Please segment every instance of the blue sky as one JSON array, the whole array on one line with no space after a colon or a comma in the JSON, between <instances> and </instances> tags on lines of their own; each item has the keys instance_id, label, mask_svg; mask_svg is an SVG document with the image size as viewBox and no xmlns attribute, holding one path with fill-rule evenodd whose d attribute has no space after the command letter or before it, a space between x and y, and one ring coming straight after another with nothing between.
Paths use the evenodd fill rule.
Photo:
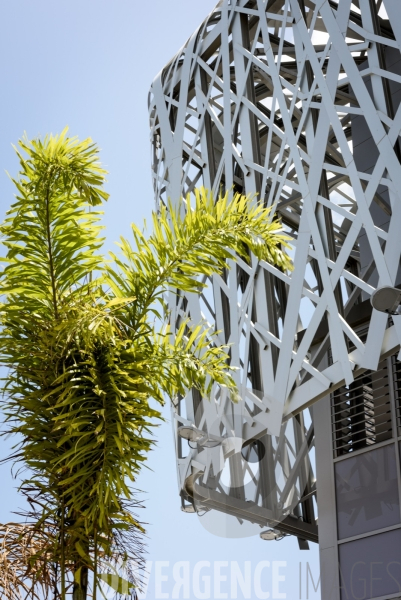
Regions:
<instances>
[{"instance_id":1,"label":"blue sky","mask_svg":"<svg viewBox=\"0 0 401 600\"><path fill-rule=\"evenodd\" d=\"M147 96L152 79L185 42L193 31L214 7L216 0L147 0L14 0L2 3L0 25L1 71L0 152L0 210L2 219L13 197L13 188L4 171L14 175L19 167L11 146L26 131L29 137L59 132L68 124L71 134L82 138L90 136L99 144L103 163L109 171L107 191L112 195L105 209L104 223L107 229L107 248L111 249L120 235L129 236L131 222L139 223L150 216L154 201L151 183ZM205 560L200 578L211 576L210 598L247 598L239 590L237 594L230 583L231 563L237 561L240 569L245 570L244 563L250 560L251 576L261 572L261 590L253 589L251 598L318 599L320 594L314 591L310 576L308 596L306 586L307 562L316 584L319 570L317 545L307 552L299 551L296 539L287 538L279 542L262 542L258 536L240 539L227 539L214 536L203 527L197 516L182 514L177 490L174 451L168 412L166 408L167 422L157 430L158 445L152 453L148 464L152 470L144 470L136 484L143 490L146 509L140 518L148 523L148 560L152 561L147 598L186 598L193 600L203 595L191 589L174 587L174 564L176 579L188 568L191 576L196 563ZM1 485L0 521L16 520L10 512L18 507L19 501L8 465L0 468ZM155 589L155 568L166 578L160 590ZM6 456L11 443L0 439L0 457ZM285 578L274 590L272 570ZM277 564L286 560L287 567ZM301 591L299 570L301 564Z\"/></svg>"}]
</instances>

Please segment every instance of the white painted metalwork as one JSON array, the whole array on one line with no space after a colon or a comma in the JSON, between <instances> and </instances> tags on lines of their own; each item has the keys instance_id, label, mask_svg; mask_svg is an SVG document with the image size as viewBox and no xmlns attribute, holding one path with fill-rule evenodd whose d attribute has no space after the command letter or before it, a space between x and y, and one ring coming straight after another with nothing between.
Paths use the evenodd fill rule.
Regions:
<instances>
[{"instance_id":1,"label":"white painted metalwork","mask_svg":"<svg viewBox=\"0 0 401 600\"><path fill-rule=\"evenodd\" d=\"M209 506L217 507L223 494L219 481L229 456L231 475L228 494L237 503L232 513L256 522L257 506L264 510L260 523L283 521L291 514L302 514L303 520L313 525L313 475L308 453L313 442L313 427L306 408L367 369L376 370L381 359L395 352L400 344L401 326L398 315L390 325L386 314L371 310L369 299L376 288L400 284L401 167L399 137L401 126L401 22L397 0L222 0L180 51L154 80L149 99L153 153L153 180L157 203L192 192L196 186L204 185L218 193L221 188L254 194L278 213L293 241L294 272L284 273L264 262L239 263L226 274L213 278L203 295L171 300L171 322L189 315L193 322L216 324L222 343L231 343L231 363L239 367L238 384L243 401L234 411L229 399L217 389L215 402L205 402L192 396L177 404L174 413L180 487L185 497L196 497L196 486L209 488ZM197 445L185 458L177 428L187 424L222 439L213 449ZM258 439L264 440L270 462L266 474L250 475L243 448ZM253 498L248 498L244 486L246 472L254 483ZM206 506L205 497L198 490L199 502ZM252 515L245 514L251 499ZM367 334L359 336L362 323ZM281 481L274 475L280 467Z\"/></svg>"}]
</instances>

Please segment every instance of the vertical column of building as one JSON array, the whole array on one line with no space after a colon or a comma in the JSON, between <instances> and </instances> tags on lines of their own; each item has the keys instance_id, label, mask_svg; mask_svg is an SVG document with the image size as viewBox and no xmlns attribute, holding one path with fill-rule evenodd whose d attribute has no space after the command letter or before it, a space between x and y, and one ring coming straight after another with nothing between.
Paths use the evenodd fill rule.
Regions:
<instances>
[{"instance_id":1,"label":"vertical column of building","mask_svg":"<svg viewBox=\"0 0 401 600\"><path fill-rule=\"evenodd\" d=\"M361 374L351 386L345 386L316 404L313 409L316 437L317 487L319 514L319 537L321 561L321 578L322 600L361 600L374 599L387 600L401 597L401 527L400 494L401 487L399 418L400 414L399 397L401 365L394 356L381 361L377 371Z\"/></svg>"}]
</instances>

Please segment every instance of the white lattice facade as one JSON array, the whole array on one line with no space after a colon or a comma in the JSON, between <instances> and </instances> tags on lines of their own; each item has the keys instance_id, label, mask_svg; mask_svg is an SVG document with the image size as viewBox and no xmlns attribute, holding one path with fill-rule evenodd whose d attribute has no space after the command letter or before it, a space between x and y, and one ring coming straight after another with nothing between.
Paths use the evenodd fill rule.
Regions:
<instances>
[{"instance_id":1,"label":"white lattice facade","mask_svg":"<svg viewBox=\"0 0 401 600\"><path fill-rule=\"evenodd\" d=\"M206 403L191 394L174 408L176 428L189 423L208 434L225 441L212 447L206 442L186 451L177 436L178 475L184 501L223 511L251 521L317 541L315 479L309 454L314 442L314 430L309 408L324 397L330 405L335 456L356 448L359 439L366 445L385 442L391 427L389 409L369 414L362 374L380 371L388 357L399 352L401 329L398 319L370 309L370 298L376 287L400 285L401 225L401 106L401 25L400 0L223 0L158 76L152 86L149 101L153 150L153 181L157 202L179 198L198 186L256 194L259 201L273 207L292 239L294 271L286 274L267 263L240 264L220 277L215 277L203 295L171 300L172 322L186 315L196 322L214 323L223 343L232 343L231 364L240 367L238 383L243 402L235 409L217 388L215 402ZM363 389L363 425L335 408L347 404L351 389ZM250 452L262 452L255 440L262 440L265 460L259 460L257 473L248 460ZM229 464L228 484L220 479Z\"/></svg>"}]
</instances>

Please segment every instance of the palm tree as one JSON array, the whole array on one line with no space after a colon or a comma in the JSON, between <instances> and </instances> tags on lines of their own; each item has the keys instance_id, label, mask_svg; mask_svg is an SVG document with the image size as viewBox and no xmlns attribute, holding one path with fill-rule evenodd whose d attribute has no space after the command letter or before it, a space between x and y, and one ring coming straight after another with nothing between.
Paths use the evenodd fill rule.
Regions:
<instances>
[{"instance_id":1,"label":"palm tree","mask_svg":"<svg viewBox=\"0 0 401 600\"><path fill-rule=\"evenodd\" d=\"M228 348L217 345L215 334L203 325L183 321L172 337L162 293L168 289L197 293L201 288L199 274L209 277L227 267L227 260L238 255L249 261L249 252L284 269L292 267L284 248L287 244L278 221L269 219L269 211L248 197L224 195L216 199L205 189L196 190L193 209L188 198L175 207L169 205L153 216L153 233L148 237L133 224L134 245L121 238L119 253L106 262L101 254L102 243L99 206L109 198L103 187L106 173L99 164L97 146L89 139L82 142L68 137L65 129L61 135L19 142L20 175L15 182L17 197L0 229L7 250L0 282L2 292L0 344L1 362L8 370L3 382L2 407L8 432L19 436L11 459L28 469L20 487L30 503L25 525L6 526L0 542L11 551L0 570L0 589L3 598L15 599L27 589L34 599L40 595L85 600L92 579L95 599L98 581L114 581L115 590L132 590L137 581L129 568L124 577L109 577L119 560L141 562L141 525L134 515L136 493L132 486L152 444L151 430L161 413L150 405L151 398L163 405L165 394L172 398L194 387L205 397L209 396L214 382L229 389L235 401L236 389L228 364ZM14 551L18 545L27 549L25 553Z\"/></svg>"}]
</instances>

